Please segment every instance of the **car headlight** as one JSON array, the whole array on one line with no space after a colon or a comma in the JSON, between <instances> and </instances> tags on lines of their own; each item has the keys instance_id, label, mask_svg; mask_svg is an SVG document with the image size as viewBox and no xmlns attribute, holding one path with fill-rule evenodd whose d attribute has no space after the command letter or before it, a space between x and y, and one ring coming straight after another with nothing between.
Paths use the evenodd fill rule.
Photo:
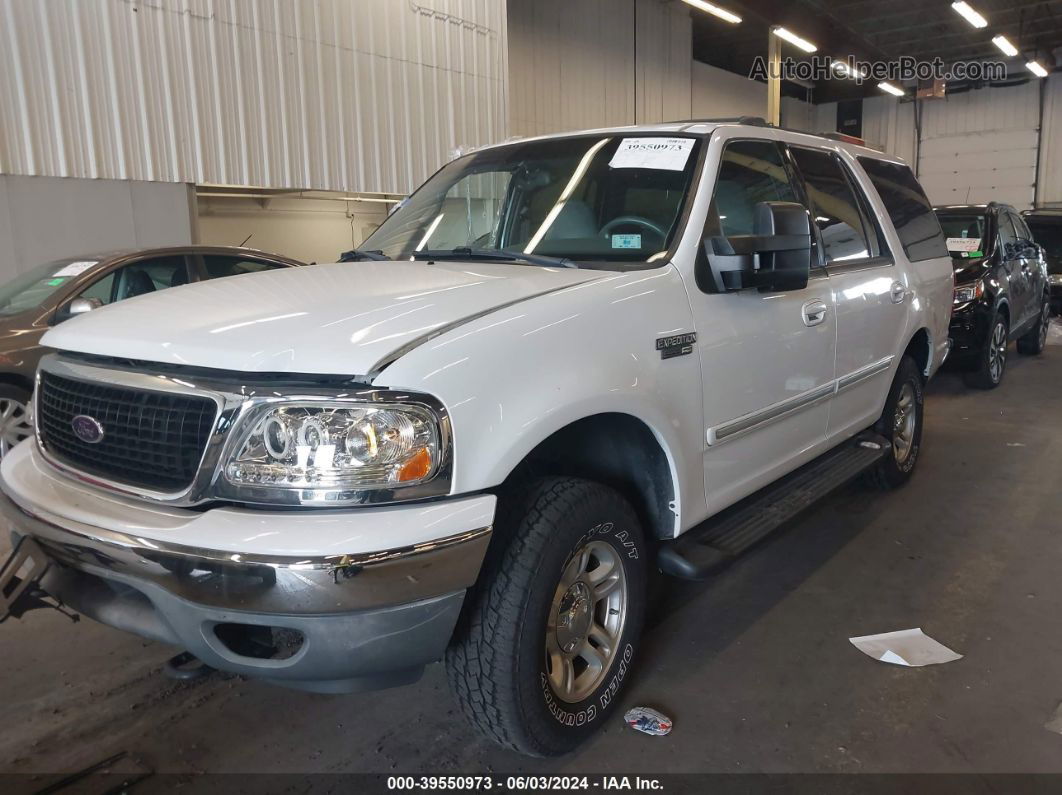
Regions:
<instances>
[{"instance_id":1,"label":"car headlight","mask_svg":"<svg viewBox=\"0 0 1062 795\"><path fill-rule=\"evenodd\" d=\"M1062 286L1062 273L1056 273L1052 274L1049 274L1049 284L1056 286Z\"/></svg>"},{"instance_id":2,"label":"car headlight","mask_svg":"<svg viewBox=\"0 0 1062 795\"><path fill-rule=\"evenodd\" d=\"M954 303L959 304L971 302L981 297L984 293L984 282L980 279L972 284L959 286L954 289Z\"/></svg>"},{"instance_id":3,"label":"car headlight","mask_svg":"<svg viewBox=\"0 0 1062 795\"><path fill-rule=\"evenodd\" d=\"M310 502L363 501L356 496L367 491L404 488L426 483L438 473L445 452L440 424L435 412L418 405L291 400L264 406L244 421L244 430L223 468L224 479L242 493L313 492Z\"/></svg>"}]
</instances>

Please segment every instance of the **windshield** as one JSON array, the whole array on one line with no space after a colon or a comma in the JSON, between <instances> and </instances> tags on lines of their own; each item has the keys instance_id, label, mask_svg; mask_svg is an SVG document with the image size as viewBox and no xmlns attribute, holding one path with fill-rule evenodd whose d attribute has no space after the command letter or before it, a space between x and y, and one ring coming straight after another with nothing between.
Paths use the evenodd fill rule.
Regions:
<instances>
[{"instance_id":1,"label":"windshield","mask_svg":"<svg viewBox=\"0 0 1062 795\"><path fill-rule=\"evenodd\" d=\"M40 265L8 282L0 287L0 315L7 316L13 315L38 307L56 291L81 273L97 264L97 260L76 260L64 259Z\"/></svg>"},{"instance_id":2,"label":"windshield","mask_svg":"<svg viewBox=\"0 0 1062 795\"><path fill-rule=\"evenodd\" d=\"M1033 235L1035 242L1043 247L1047 255L1053 258L1062 258L1062 222L1039 222L1032 218L1026 217L1026 221Z\"/></svg>"},{"instance_id":3,"label":"windshield","mask_svg":"<svg viewBox=\"0 0 1062 795\"><path fill-rule=\"evenodd\" d=\"M582 265L625 263L633 265L662 259L675 238L695 169L700 140L696 138L616 135L554 139L514 144L471 154L446 165L410 197L359 247L362 252L380 252L390 260L422 256L476 256L505 259L508 251L521 261L552 265L546 259Z\"/></svg>"},{"instance_id":4,"label":"windshield","mask_svg":"<svg viewBox=\"0 0 1062 795\"><path fill-rule=\"evenodd\" d=\"M985 235L986 217L982 214L939 214L938 216L947 244L949 252L954 256L966 257L982 255L986 248L984 241Z\"/></svg>"}]
</instances>

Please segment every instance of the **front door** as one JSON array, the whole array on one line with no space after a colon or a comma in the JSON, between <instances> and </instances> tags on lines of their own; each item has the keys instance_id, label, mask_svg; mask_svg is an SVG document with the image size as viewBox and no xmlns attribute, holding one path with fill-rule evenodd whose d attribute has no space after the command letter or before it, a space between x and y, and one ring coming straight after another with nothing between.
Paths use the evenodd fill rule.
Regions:
<instances>
[{"instance_id":1,"label":"front door","mask_svg":"<svg viewBox=\"0 0 1062 795\"><path fill-rule=\"evenodd\" d=\"M824 446L834 374L835 318L828 278L823 271L813 272L807 289L765 294L753 289L724 293L693 289L691 296L702 368L705 435L705 480L709 509L714 512L738 500L819 454ZM704 230L704 237L752 235L755 204L765 201L800 201L782 147L772 140L732 138L724 144Z\"/></svg>"},{"instance_id":2,"label":"front door","mask_svg":"<svg viewBox=\"0 0 1062 795\"><path fill-rule=\"evenodd\" d=\"M1030 281L1027 271L1027 265L1023 260L1016 230L1009 214L1005 209L1000 209L997 216L998 220L1000 257L1007 275L1009 304L1010 330L1012 338L1030 317Z\"/></svg>"}]
</instances>

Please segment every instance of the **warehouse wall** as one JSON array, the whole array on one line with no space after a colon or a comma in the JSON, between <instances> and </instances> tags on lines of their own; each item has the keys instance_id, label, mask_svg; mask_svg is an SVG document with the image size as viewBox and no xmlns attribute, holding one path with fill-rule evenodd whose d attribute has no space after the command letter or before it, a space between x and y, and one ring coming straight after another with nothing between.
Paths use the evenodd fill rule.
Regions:
<instances>
[{"instance_id":1,"label":"warehouse wall","mask_svg":"<svg viewBox=\"0 0 1062 795\"><path fill-rule=\"evenodd\" d=\"M357 247L387 216L386 204L298 198L272 198L263 202L253 199L231 198L208 198L200 196L198 200L199 215L198 220L200 243L215 245L244 245L290 256L305 262L335 262L341 252Z\"/></svg>"},{"instance_id":2,"label":"warehouse wall","mask_svg":"<svg viewBox=\"0 0 1062 795\"><path fill-rule=\"evenodd\" d=\"M177 183L159 183L0 175L0 284L38 264L62 257L95 253L122 248L188 244L192 242L194 223L189 186Z\"/></svg>"},{"instance_id":3,"label":"warehouse wall","mask_svg":"<svg viewBox=\"0 0 1062 795\"><path fill-rule=\"evenodd\" d=\"M924 103L919 163L920 177L934 203L1006 201L1022 209L1033 205L1034 179L1038 189L1036 200L1038 205L1062 205L1062 75L1055 74L1044 81L1032 80L1016 85L983 88ZM884 96L863 100L863 133L869 145L900 156L914 165L917 139L913 104ZM819 105L821 118L834 118L836 103ZM1040 128L1041 90L1044 107L1042 132ZM1039 173L1035 169L1039 145Z\"/></svg>"},{"instance_id":4,"label":"warehouse wall","mask_svg":"<svg viewBox=\"0 0 1062 795\"><path fill-rule=\"evenodd\" d=\"M645 0L508 0L509 114L511 135L533 135L565 130L689 118L691 113L691 24L688 6L681 3Z\"/></svg>"},{"instance_id":5,"label":"warehouse wall","mask_svg":"<svg viewBox=\"0 0 1062 795\"><path fill-rule=\"evenodd\" d=\"M505 0L47 0L0 0L0 173L406 193L448 159L454 147L483 144L506 136Z\"/></svg>"}]
</instances>

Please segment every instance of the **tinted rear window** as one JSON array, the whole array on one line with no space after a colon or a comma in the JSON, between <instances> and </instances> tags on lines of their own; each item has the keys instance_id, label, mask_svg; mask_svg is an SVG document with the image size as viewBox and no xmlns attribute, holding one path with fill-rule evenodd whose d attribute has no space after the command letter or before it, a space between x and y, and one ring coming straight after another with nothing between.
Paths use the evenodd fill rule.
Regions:
<instances>
[{"instance_id":1,"label":"tinted rear window","mask_svg":"<svg viewBox=\"0 0 1062 795\"><path fill-rule=\"evenodd\" d=\"M859 161L877 190L897 232L907 257L911 262L949 256L939 222L924 192L909 167L868 157L858 157Z\"/></svg>"}]
</instances>

